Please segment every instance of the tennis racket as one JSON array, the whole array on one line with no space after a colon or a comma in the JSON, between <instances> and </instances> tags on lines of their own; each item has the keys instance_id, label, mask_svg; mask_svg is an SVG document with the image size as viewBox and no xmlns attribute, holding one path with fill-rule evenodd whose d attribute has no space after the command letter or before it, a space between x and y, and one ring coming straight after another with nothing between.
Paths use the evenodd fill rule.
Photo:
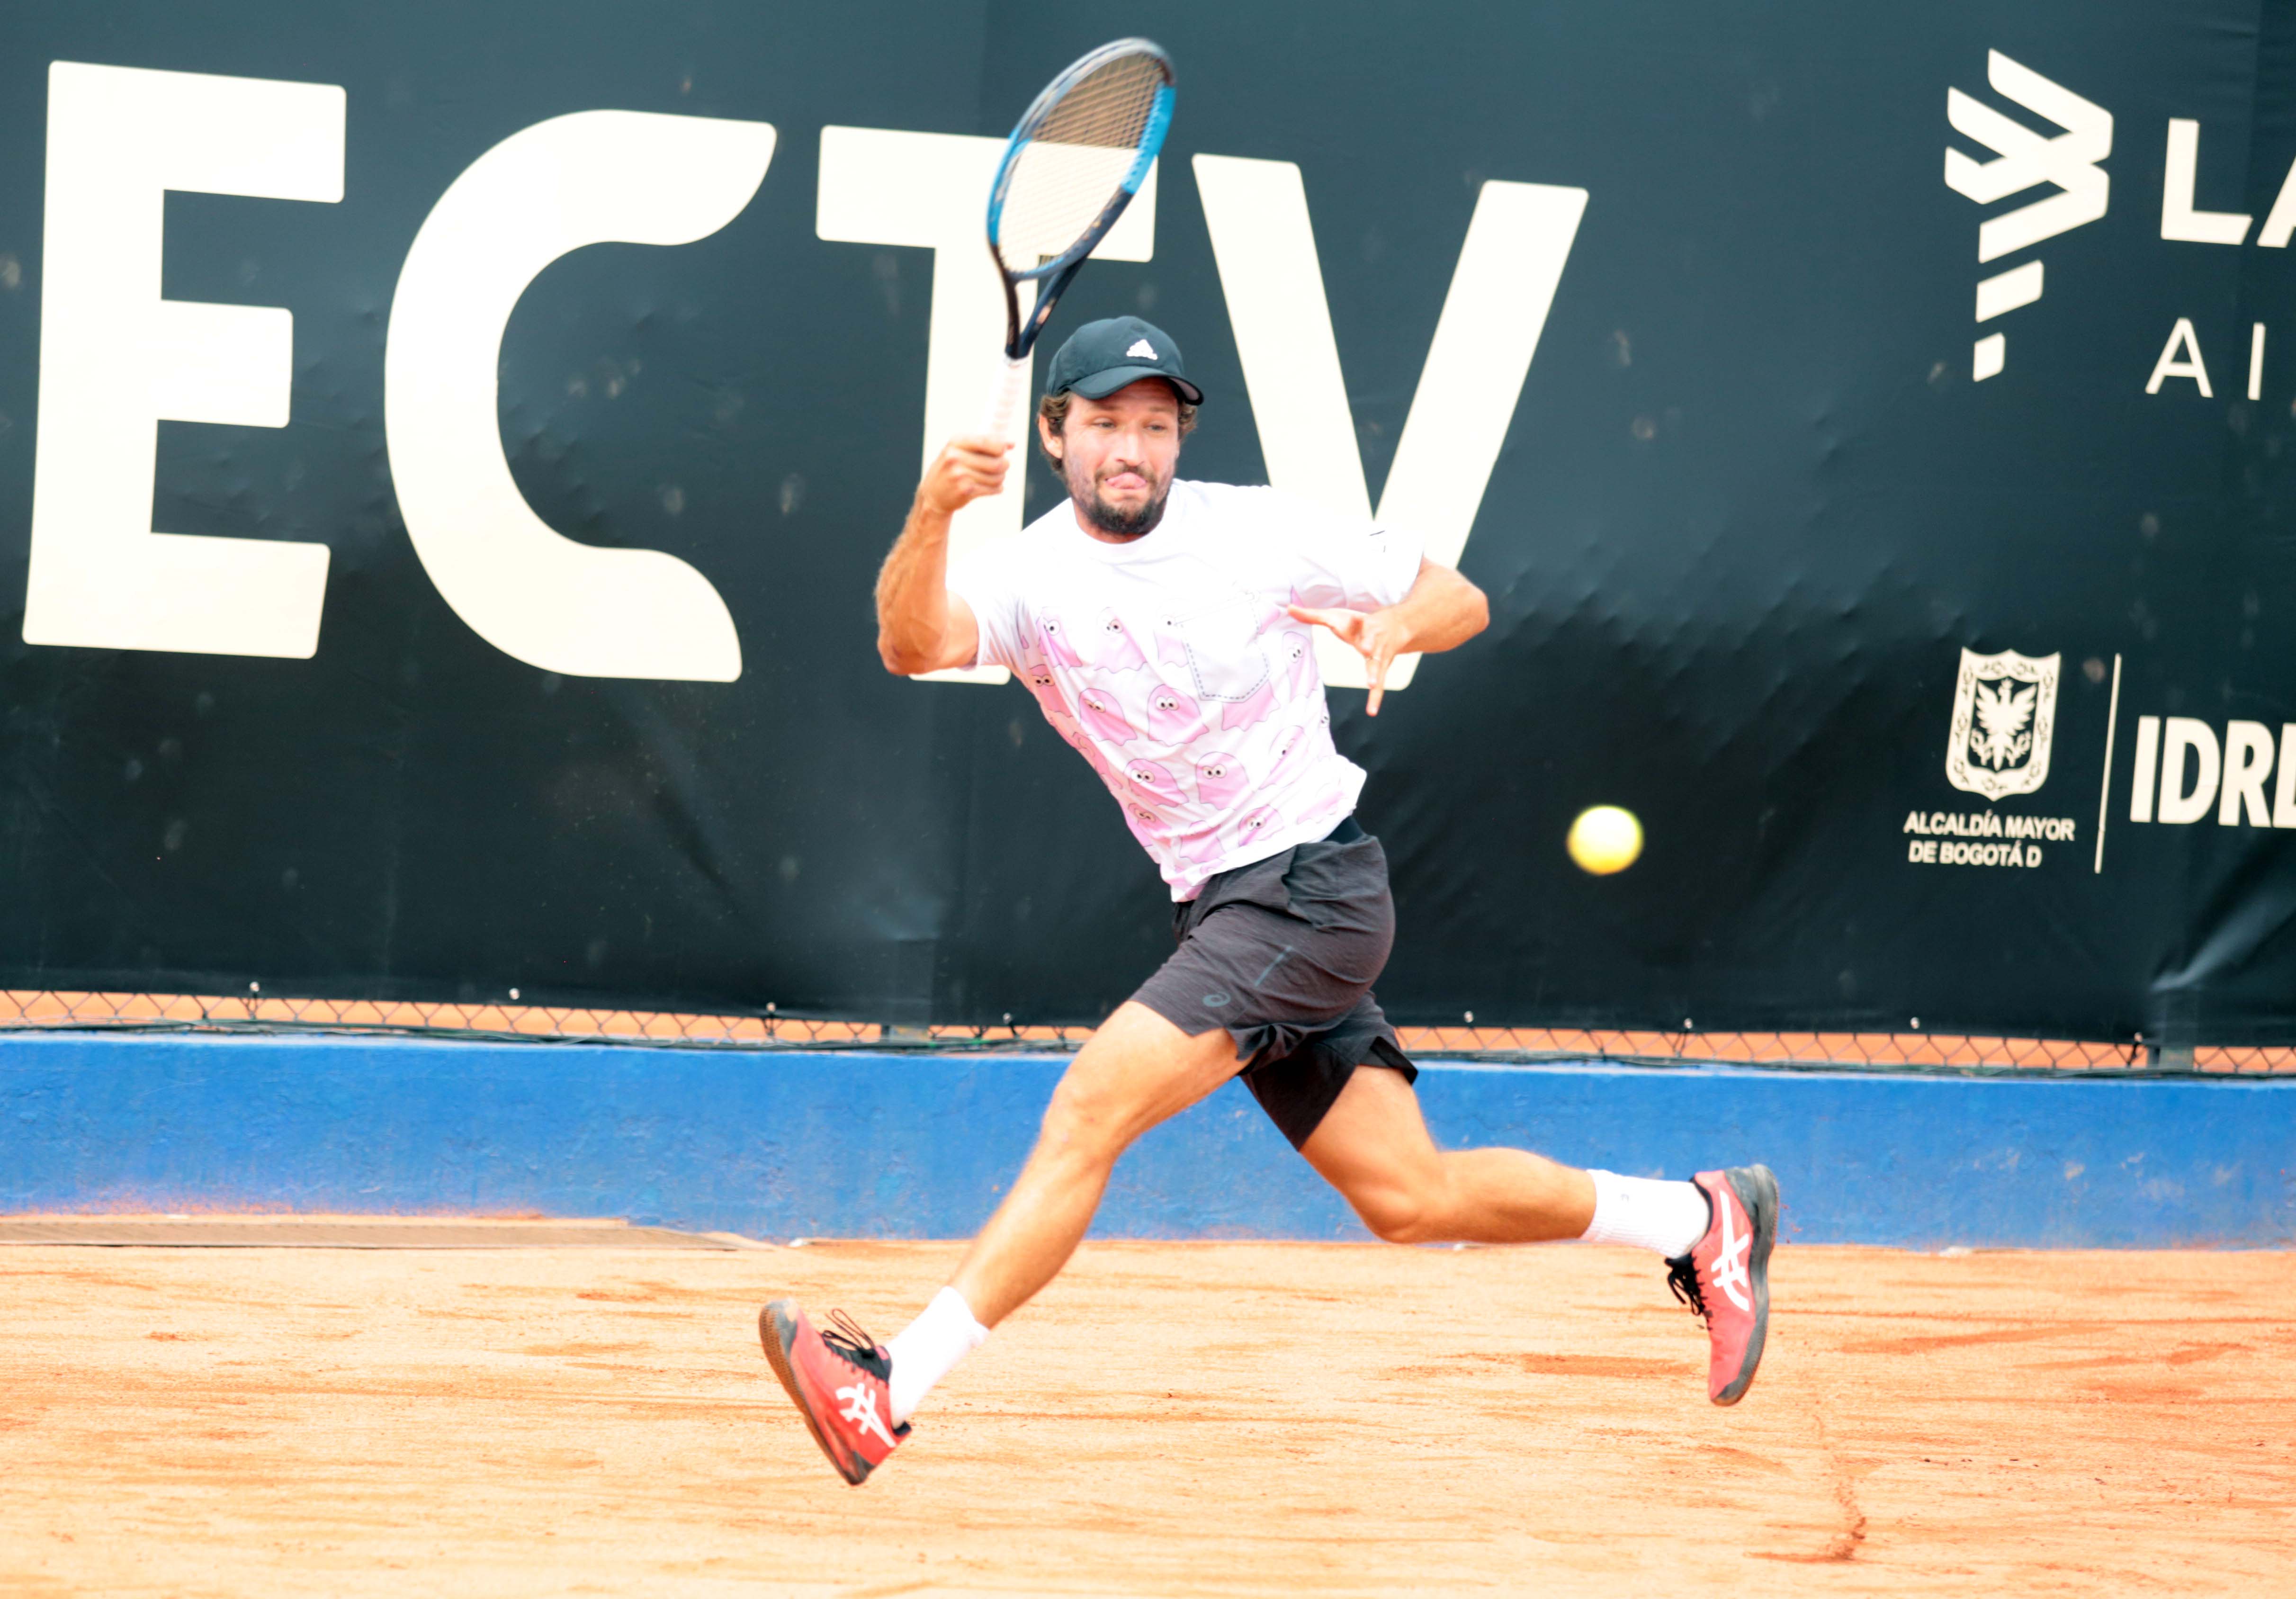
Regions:
<instances>
[{"instance_id":1,"label":"tennis racket","mask_svg":"<svg viewBox=\"0 0 2296 1599\"><path fill-rule=\"evenodd\" d=\"M1029 389L1033 345L1075 273L1130 203L1165 141L1174 101L1174 70L1167 53L1145 38L1127 38L1099 47L1066 68L1037 97L1016 125L996 173L987 209L987 238L1003 284L1007 316L1004 364L986 433L1004 438ZM1023 315L1021 284L1036 283L1034 305Z\"/></svg>"}]
</instances>

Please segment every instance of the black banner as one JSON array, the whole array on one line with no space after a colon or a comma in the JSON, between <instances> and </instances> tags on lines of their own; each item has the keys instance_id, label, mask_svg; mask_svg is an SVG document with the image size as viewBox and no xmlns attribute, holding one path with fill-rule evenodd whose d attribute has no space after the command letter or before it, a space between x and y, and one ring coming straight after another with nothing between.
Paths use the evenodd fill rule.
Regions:
<instances>
[{"instance_id":1,"label":"black banner","mask_svg":"<svg viewBox=\"0 0 2296 1599\"><path fill-rule=\"evenodd\" d=\"M1331 693L1339 745L1372 774L1360 815L1393 859L1402 934L1380 997L1398 1021L1953 1030L2208 1043L2295 1042L2296 543L2283 513L2296 454L2296 20L2257 4L1645 6L1104 5L152 4L16 4L0 28L0 981L8 986L499 999L982 1022L1095 1021L1168 948L1164 890L1097 782L1013 685L897 681L875 660L870 587L934 432L964 421L981 308L974 168L1052 70L1105 37L1151 32L1179 63L1179 107L1152 196L1069 294L1053 328L1134 312L1171 330L1209 397L1183 475L1282 486L1415 522L1492 596L1490 631L1423 667L1374 721L1355 689ZM1587 877L1562 847L1572 816L1597 802L1634 809L1649 845L1623 874ZM1059 490L1032 467L1030 514Z\"/></svg>"}]
</instances>

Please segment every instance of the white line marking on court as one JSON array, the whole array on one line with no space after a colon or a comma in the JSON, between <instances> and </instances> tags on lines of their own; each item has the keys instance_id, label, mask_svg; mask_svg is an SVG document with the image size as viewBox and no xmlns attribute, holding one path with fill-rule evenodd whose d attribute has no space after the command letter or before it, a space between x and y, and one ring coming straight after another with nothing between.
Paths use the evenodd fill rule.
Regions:
<instances>
[{"instance_id":1,"label":"white line marking on court","mask_svg":"<svg viewBox=\"0 0 2296 1599\"><path fill-rule=\"evenodd\" d=\"M2117 728L2117 709L2121 677L2121 656L2116 652L2108 716L2108 727L2100 794L2096 847L2094 873L2101 875L2107 823L2112 759Z\"/></svg>"}]
</instances>

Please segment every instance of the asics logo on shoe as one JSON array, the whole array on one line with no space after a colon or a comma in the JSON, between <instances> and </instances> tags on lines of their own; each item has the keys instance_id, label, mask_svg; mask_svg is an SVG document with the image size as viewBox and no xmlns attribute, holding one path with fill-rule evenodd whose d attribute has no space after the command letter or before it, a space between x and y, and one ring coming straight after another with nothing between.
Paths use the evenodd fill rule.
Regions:
<instances>
[{"instance_id":1,"label":"asics logo on shoe","mask_svg":"<svg viewBox=\"0 0 2296 1599\"><path fill-rule=\"evenodd\" d=\"M1741 1311L1751 1311L1752 1306L1747 1292L1751 1286L1748 1270L1748 1259L1753 1240L1751 1233L1737 1234L1734 1224L1738 1207L1724 1200L1717 1204L1722 1230L1720 1248L1712 1268L1712 1283L1726 1294L1732 1304Z\"/></svg>"},{"instance_id":2,"label":"asics logo on shoe","mask_svg":"<svg viewBox=\"0 0 2296 1599\"><path fill-rule=\"evenodd\" d=\"M845 1402L841 1415L865 1434L873 1432L890 1447L896 1442L878 1414L874 1393L865 1387L857 1385L837 1388L835 1396Z\"/></svg>"}]
</instances>

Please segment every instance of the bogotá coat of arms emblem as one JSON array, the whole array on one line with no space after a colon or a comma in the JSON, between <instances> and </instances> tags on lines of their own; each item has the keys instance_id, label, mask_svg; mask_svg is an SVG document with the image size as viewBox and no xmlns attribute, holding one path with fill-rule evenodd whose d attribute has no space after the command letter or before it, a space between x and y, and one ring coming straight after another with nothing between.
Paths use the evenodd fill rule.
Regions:
<instances>
[{"instance_id":1,"label":"bogot\u00e1 coat of arms emblem","mask_svg":"<svg viewBox=\"0 0 2296 1599\"><path fill-rule=\"evenodd\" d=\"M1947 776L1955 788L1993 800L2039 790L2048 775L2062 654L2031 659L2011 650L1987 656L1964 648L1961 656L1946 764Z\"/></svg>"}]
</instances>

